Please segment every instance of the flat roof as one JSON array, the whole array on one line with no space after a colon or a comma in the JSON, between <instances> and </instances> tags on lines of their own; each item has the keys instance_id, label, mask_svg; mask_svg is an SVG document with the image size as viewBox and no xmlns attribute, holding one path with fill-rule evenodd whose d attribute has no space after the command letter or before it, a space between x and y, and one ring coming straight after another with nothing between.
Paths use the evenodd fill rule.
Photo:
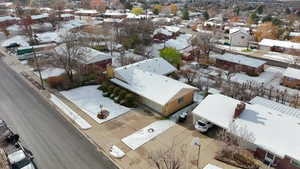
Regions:
<instances>
[{"instance_id":1,"label":"flat roof","mask_svg":"<svg viewBox=\"0 0 300 169\"><path fill-rule=\"evenodd\" d=\"M217 94L209 95L192 111L193 115L203 118L227 130L229 130L232 124L239 127L246 128L248 132L252 133L255 139L252 143L263 149L277 155L277 156L282 158L286 156L290 157L296 160L300 161L300 135L295 133L297 133L300 131L300 121L299 119L261 105L259 104L246 104L245 110L241 113L239 117L233 120L234 111L236 106L240 101L223 95ZM239 133L232 133L237 135Z\"/></svg>"},{"instance_id":2,"label":"flat roof","mask_svg":"<svg viewBox=\"0 0 300 169\"><path fill-rule=\"evenodd\" d=\"M259 45L272 47L275 46L286 48L295 49L300 49L300 43L299 43L288 41L275 40L269 39L263 39L260 43L259 41Z\"/></svg>"},{"instance_id":3,"label":"flat roof","mask_svg":"<svg viewBox=\"0 0 300 169\"><path fill-rule=\"evenodd\" d=\"M300 119L300 109L298 109L291 107L288 106L271 100L258 96L257 96L251 100L250 103L253 104L258 104L272 109L280 112L287 115Z\"/></svg>"},{"instance_id":4,"label":"flat roof","mask_svg":"<svg viewBox=\"0 0 300 169\"><path fill-rule=\"evenodd\" d=\"M247 57L242 55L238 55L227 53L223 54L225 55L217 55L216 57L217 59L238 64L256 68L261 66L267 62L262 60L261 60Z\"/></svg>"},{"instance_id":5,"label":"flat roof","mask_svg":"<svg viewBox=\"0 0 300 169\"><path fill-rule=\"evenodd\" d=\"M145 71L150 72L161 75L167 75L177 70L175 67L168 62L162 58L152 58L154 59L149 59L134 63L126 66L120 67L115 69L115 76L120 79L125 79L130 76L133 70L138 69Z\"/></svg>"},{"instance_id":6,"label":"flat roof","mask_svg":"<svg viewBox=\"0 0 300 169\"><path fill-rule=\"evenodd\" d=\"M300 80L300 70L298 69L293 68L289 67L285 70L284 75L286 77L287 77L295 79Z\"/></svg>"}]
</instances>

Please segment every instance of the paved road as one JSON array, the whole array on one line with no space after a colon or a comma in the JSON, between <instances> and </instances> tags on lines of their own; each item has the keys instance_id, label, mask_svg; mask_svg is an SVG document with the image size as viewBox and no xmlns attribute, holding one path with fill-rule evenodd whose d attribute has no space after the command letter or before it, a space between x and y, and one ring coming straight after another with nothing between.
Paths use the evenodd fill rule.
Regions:
<instances>
[{"instance_id":1,"label":"paved road","mask_svg":"<svg viewBox=\"0 0 300 169\"><path fill-rule=\"evenodd\" d=\"M116 168L111 162L97 152L95 147L91 144L82 136L78 132L74 127L69 124L54 110L32 89L14 72L4 64L0 57L0 119L4 119L13 130L14 131L20 134L22 142L34 153L36 162L39 169L109 169Z\"/></svg>"}]
</instances>

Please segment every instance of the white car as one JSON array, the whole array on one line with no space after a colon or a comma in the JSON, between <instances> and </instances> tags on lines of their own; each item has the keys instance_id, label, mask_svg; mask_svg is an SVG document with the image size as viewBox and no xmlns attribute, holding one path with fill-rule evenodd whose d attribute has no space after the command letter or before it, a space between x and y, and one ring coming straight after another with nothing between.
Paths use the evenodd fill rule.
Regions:
<instances>
[{"instance_id":1,"label":"white car","mask_svg":"<svg viewBox=\"0 0 300 169\"><path fill-rule=\"evenodd\" d=\"M194 125L194 126L196 130L202 132L200 133L204 133L207 132L209 128L213 127L213 124L205 120L201 119L202 120L197 120L195 124Z\"/></svg>"},{"instance_id":2,"label":"white car","mask_svg":"<svg viewBox=\"0 0 300 169\"><path fill-rule=\"evenodd\" d=\"M14 152L8 155L8 159L12 167L12 169L36 169L35 166L32 161L32 157L28 157L22 149L19 150Z\"/></svg>"}]
</instances>

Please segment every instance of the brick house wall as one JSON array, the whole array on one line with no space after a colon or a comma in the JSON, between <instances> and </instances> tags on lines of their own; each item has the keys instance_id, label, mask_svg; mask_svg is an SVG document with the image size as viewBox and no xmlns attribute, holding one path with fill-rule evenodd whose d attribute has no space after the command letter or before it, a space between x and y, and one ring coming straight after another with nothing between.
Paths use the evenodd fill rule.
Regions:
<instances>
[{"instance_id":1,"label":"brick house wall","mask_svg":"<svg viewBox=\"0 0 300 169\"><path fill-rule=\"evenodd\" d=\"M292 88L300 88L300 80L294 79L290 79L292 78L286 77L284 76L282 80L282 84L285 86Z\"/></svg>"},{"instance_id":2,"label":"brick house wall","mask_svg":"<svg viewBox=\"0 0 300 169\"><path fill-rule=\"evenodd\" d=\"M225 69L225 70L230 68L235 67L237 68L238 66L238 71L241 71L247 73L254 73L258 74L258 75L264 71L264 65L260 65L262 66L256 68L248 66L235 63L222 60L218 59L216 59L216 66L220 68Z\"/></svg>"},{"instance_id":3,"label":"brick house wall","mask_svg":"<svg viewBox=\"0 0 300 169\"><path fill-rule=\"evenodd\" d=\"M300 167L295 166L292 164L291 163L291 159L287 157L285 157L282 159L278 157L276 157L275 160L274 164L276 165L272 166L277 169L300 169ZM258 148L257 148L255 152L255 157L260 160L263 161L265 160L265 157L267 152L265 150Z\"/></svg>"}]
</instances>

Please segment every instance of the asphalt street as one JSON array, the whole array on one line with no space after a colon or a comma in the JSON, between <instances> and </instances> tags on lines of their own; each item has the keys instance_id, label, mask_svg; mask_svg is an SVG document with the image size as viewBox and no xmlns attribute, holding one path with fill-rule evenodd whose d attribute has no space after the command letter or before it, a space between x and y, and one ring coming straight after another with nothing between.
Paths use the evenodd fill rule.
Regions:
<instances>
[{"instance_id":1,"label":"asphalt street","mask_svg":"<svg viewBox=\"0 0 300 169\"><path fill-rule=\"evenodd\" d=\"M100 154L92 144L85 138L70 124L54 109L45 101L17 74L10 69L0 58L0 118L6 121L13 131L19 134L26 148L30 149L33 153L35 157L35 161L39 169L112 169L117 168L105 156Z\"/></svg>"}]
</instances>

